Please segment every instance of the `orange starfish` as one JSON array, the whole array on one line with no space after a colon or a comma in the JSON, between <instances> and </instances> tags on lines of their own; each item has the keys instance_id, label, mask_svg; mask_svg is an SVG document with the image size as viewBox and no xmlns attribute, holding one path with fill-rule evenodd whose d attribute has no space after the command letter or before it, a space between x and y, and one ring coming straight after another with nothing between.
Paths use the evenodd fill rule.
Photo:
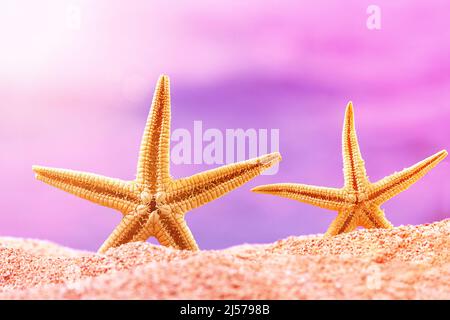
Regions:
<instances>
[{"instance_id":1,"label":"orange starfish","mask_svg":"<svg viewBox=\"0 0 450 320\"><path fill-rule=\"evenodd\" d=\"M353 109L351 101L347 106L342 137L344 172L345 183L343 189L331 188L289 183L265 185L257 187L251 190L258 193L271 194L296 200L323 208L338 211L337 217L330 226L326 233L327 237L354 230L359 226L367 228L392 228L392 224L385 218L384 212L380 209L380 205L408 188L421 178L447 156L447 152L443 150L409 168L405 169L399 173L395 173L375 183L370 183L366 173L364 162L361 155L355 130Z\"/></svg>"},{"instance_id":2,"label":"orange starfish","mask_svg":"<svg viewBox=\"0 0 450 320\"><path fill-rule=\"evenodd\" d=\"M169 168L170 118L170 104L169 77L161 76L156 87L151 110L143 136L140 151L136 180L124 181L84 172L33 166L37 179L80 197L101 205L115 209L123 213L123 219L99 250L101 252L128 242L145 241L152 235L163 245L181 249L198 250L198 247L184 219L186 212L222 196L245 183L281 160L281 155L277 152L249 160L224 166L181 179L175 180L170 176Z\"/></svg>"}]
</instances>

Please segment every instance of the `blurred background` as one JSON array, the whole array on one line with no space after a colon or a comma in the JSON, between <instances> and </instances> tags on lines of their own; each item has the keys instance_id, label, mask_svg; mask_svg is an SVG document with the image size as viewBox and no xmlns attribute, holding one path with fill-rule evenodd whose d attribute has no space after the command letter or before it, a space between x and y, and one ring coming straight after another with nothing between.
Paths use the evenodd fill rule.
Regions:
<instances>
[{"instance_id":1,"label":"blurred background","mask_svg":"<svg viewBox=\"0 0 450 320\"><path fill-rule=\"evenodd\" d=\"M265 183L292 182L342 187L341 133L345 106L350 99L354 103L360 144L370 179L375 181L411 165L444 148L450 149L450 3L446 1L378 0L316 1L132 1L0 0L0 235L46 239L75 248L96 250L120 221L122 214L80 199L35 180L30 166L35 164L81 170L129 180L134 178L140 140L158 75L165 73L171 77L172 109L172 128L192 128L194 120L202 120L204 128L279 129L282 160L277 175L259 177L224 197L188 213L187 221L201 248L214 249L245 243L271 242L292 235L323 233L336 213L290 200L248 192L251 187ZM450 217L450 167L447 159L410 189L384 205L387 217L395 225L428 223ZM172 176L181 177L214 167L209 165L172 165ZM367 7L375 3L380 9L379 29L369 29Z\"/></svg>"}]
</instances>

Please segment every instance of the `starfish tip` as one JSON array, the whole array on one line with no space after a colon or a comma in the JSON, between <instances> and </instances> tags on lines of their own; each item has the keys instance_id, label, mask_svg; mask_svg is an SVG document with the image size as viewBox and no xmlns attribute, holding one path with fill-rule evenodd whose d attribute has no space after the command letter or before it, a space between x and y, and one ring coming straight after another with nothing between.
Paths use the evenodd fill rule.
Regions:
<instances>
[{"instance_id":1,"label":"starfish tip","mask_svg":"<svg viewBox=\"0 0 450 320\"><path fill-rule=\"evenodd\" d=\"M34 165L33 164L32 169L35 174L35 179L40 180L42 180L45 167L40 166L36 165Z\"/></svg>"},{"instance_id":2,"label":"starfish tip","mask_svg":"<svg viewBox=\"0 0 450 320\"><path fill-rule=\"evenodd\" d=\"M349 101L346 108L346 113L349 114L353 114L353 102L351 101Z\"/></svg>"},{"instance_id":3,"label":"starfish tip","mask_svg":"<svg viewBox=\"0 0 450 320\"><path fill-rule=\"evenodd\" d=\"M35 172L37 175L43 168L43 167L36 165L32 165L32 169L34 173Z\"/></svg>"},{"instance_id":4,"label":"starfish tip","mask_svg":"<svg viewBox=\"0 0 450 320\"><path fill-rule=\"evenodd\" d=\"M431 161L431 163L435 164L435 165L443 160L447 157L448 153L445 149L444 149L440 151L427 158L427 159Z\"/></svg>"},{"instance_id":5,"label":"starfish tip","mask_svg":"<svg viewBox=\"0 0 450 320\"><path fill-rule=\"evenodd\" d=\"M250 190L251 192L260 193L262 188L262 186L258 186L256 187L255 187Z\"/></svg>"},{"instance_id":6,"label":"starfish tip","mask_svg":"<svg viewBox=\"0 0 450 320\"><path fill-rule=\"evenodd\" d=\"M446 158L448 154L447 150L444 149L437 153L437 155L436 155L439 160L440 161L441 161Z\"/></svg>"},{"instance_id":7,"label":"starfish tip","mask_svg":"<svg viewBox=\"0 0 450 320\"><path fill-rule=\"evenodd\" d=\"M269 154L268 154L261 157L260 159L261 163L272 165L280 161L281 161L282 158L280 153L278 152L274 152Z\"/></svg>"},{"instance_id":8,"label":"starfish tip","mask_svg":"<svg viewBox=\"0 0 450 320\"><path fill-rule=\"evenodd\" d=\"M169 76L165 74L161 74L159 77L159 81L157 82L163 83L167 83L169 80Z\"/></svg>"},{"instance_id":9,"label":"starfish tip","mask_svg":"<svg viewBox=\"0 0 450 320\"><path fill-rule=\"evenodd\" d=\"M263 185L255 187L250 190L251 192L260 193L267 193L267 188L271 186L269 185Z\"/></svg>"}]
</instances>

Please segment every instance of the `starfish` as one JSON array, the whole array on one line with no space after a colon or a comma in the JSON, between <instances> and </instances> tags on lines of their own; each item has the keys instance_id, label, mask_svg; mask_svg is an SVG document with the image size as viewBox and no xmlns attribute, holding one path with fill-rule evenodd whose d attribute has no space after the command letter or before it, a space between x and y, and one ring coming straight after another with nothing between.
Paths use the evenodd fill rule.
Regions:
<instances>
[{"instance_id":1,"label":"starfish","mask_svg":"<svg viewBox=\"0 0 450 320\"><path fill-rule=\"evenodd\" d=\"M338 212L337 218L332 223L324 236L332 236L353 230L360 226L367 228L384 228L389 229L394 226L387 220L380 206L385 202L408 188L421 178L447 156L447 152L443 150L410 167L382 179L374 183L370 182L366 173L364 161L361 155L355 130L353 106L350 101L346 109L342 139L343 160L344 168L344 187L340 189L290 183L265 185L257 187L251 190L258 193L270 194L292 199L309 204Z\"/></svg>"},{"instance_id":2,"label":"starfish","mask_svg":"<svg viewBox=\"0 0 450 320\"><path fill-rule=\"evenodd\" d=\"M159 79L156 87L150 112L141 143L136 179L132 181L125 181L89 173L62 169L33 166L37 179L70 193L100 205L119 210L124 216L119 224L99 249L100 253L129 242L145 241L153 235L162 245L184 250L198 250L198 246L184 219L184 214L188 211L194 209L222 196L250 180L282 159L280 154L276 152L242 162L227 165L177 180L172 178L169 171L170 133L170 91L169 78L163 74Z\"/></svg>"}]
</instances>

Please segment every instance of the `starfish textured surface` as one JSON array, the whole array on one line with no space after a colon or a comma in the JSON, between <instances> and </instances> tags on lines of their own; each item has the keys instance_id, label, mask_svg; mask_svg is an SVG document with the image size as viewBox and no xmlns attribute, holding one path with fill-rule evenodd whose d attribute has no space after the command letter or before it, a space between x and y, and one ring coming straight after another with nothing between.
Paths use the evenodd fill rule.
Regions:
<instances>
[{"instance_id":1,"label":"starfish textured surface","mask_svg":"<svg viewBox=\"0 0 450 320\"><path fill-rule=\"evenodd\" d=\"M327 237L354 230L359 226L367 228L392 228L392 224L386 219L380 205L408 188L421 178L447 156L447 152L443 150L428 158L400 172L391 175L371 184L366 173L364 161L361 155L355 129L353 107L351 101L347 107L345 116L342 141L345 186L340 189L289 183L265 185L257 187L251 190L258 193L271 194L296 200L326 209L338 211L337 217L332 223L326 233Z\"/></svg>"},{"instance_id":2,"label":"starfish textured surface","mask_svg":"<svg viewBox=\"0 0 450 320\"><path fill-rule=\"evenodd\" d=\"M172 179L169 172L170 134L170 90L169 77L162 75L157 83L150 112L142 139L138 163L136 181L124 181L94 174L63 169L49 168L38 166L33 166L36 178L48 184L100 205L115 209L123 213L123 219L100 248L98 252L104 252L110 248L129 242L144 241L153 235L162 245L185 250L198 250L198 247L184 219L185 213L222 196L250 180L282 159L278 152L241 162L227 165L188 177L176 180Z\"/></svg>"}]
</instances>

